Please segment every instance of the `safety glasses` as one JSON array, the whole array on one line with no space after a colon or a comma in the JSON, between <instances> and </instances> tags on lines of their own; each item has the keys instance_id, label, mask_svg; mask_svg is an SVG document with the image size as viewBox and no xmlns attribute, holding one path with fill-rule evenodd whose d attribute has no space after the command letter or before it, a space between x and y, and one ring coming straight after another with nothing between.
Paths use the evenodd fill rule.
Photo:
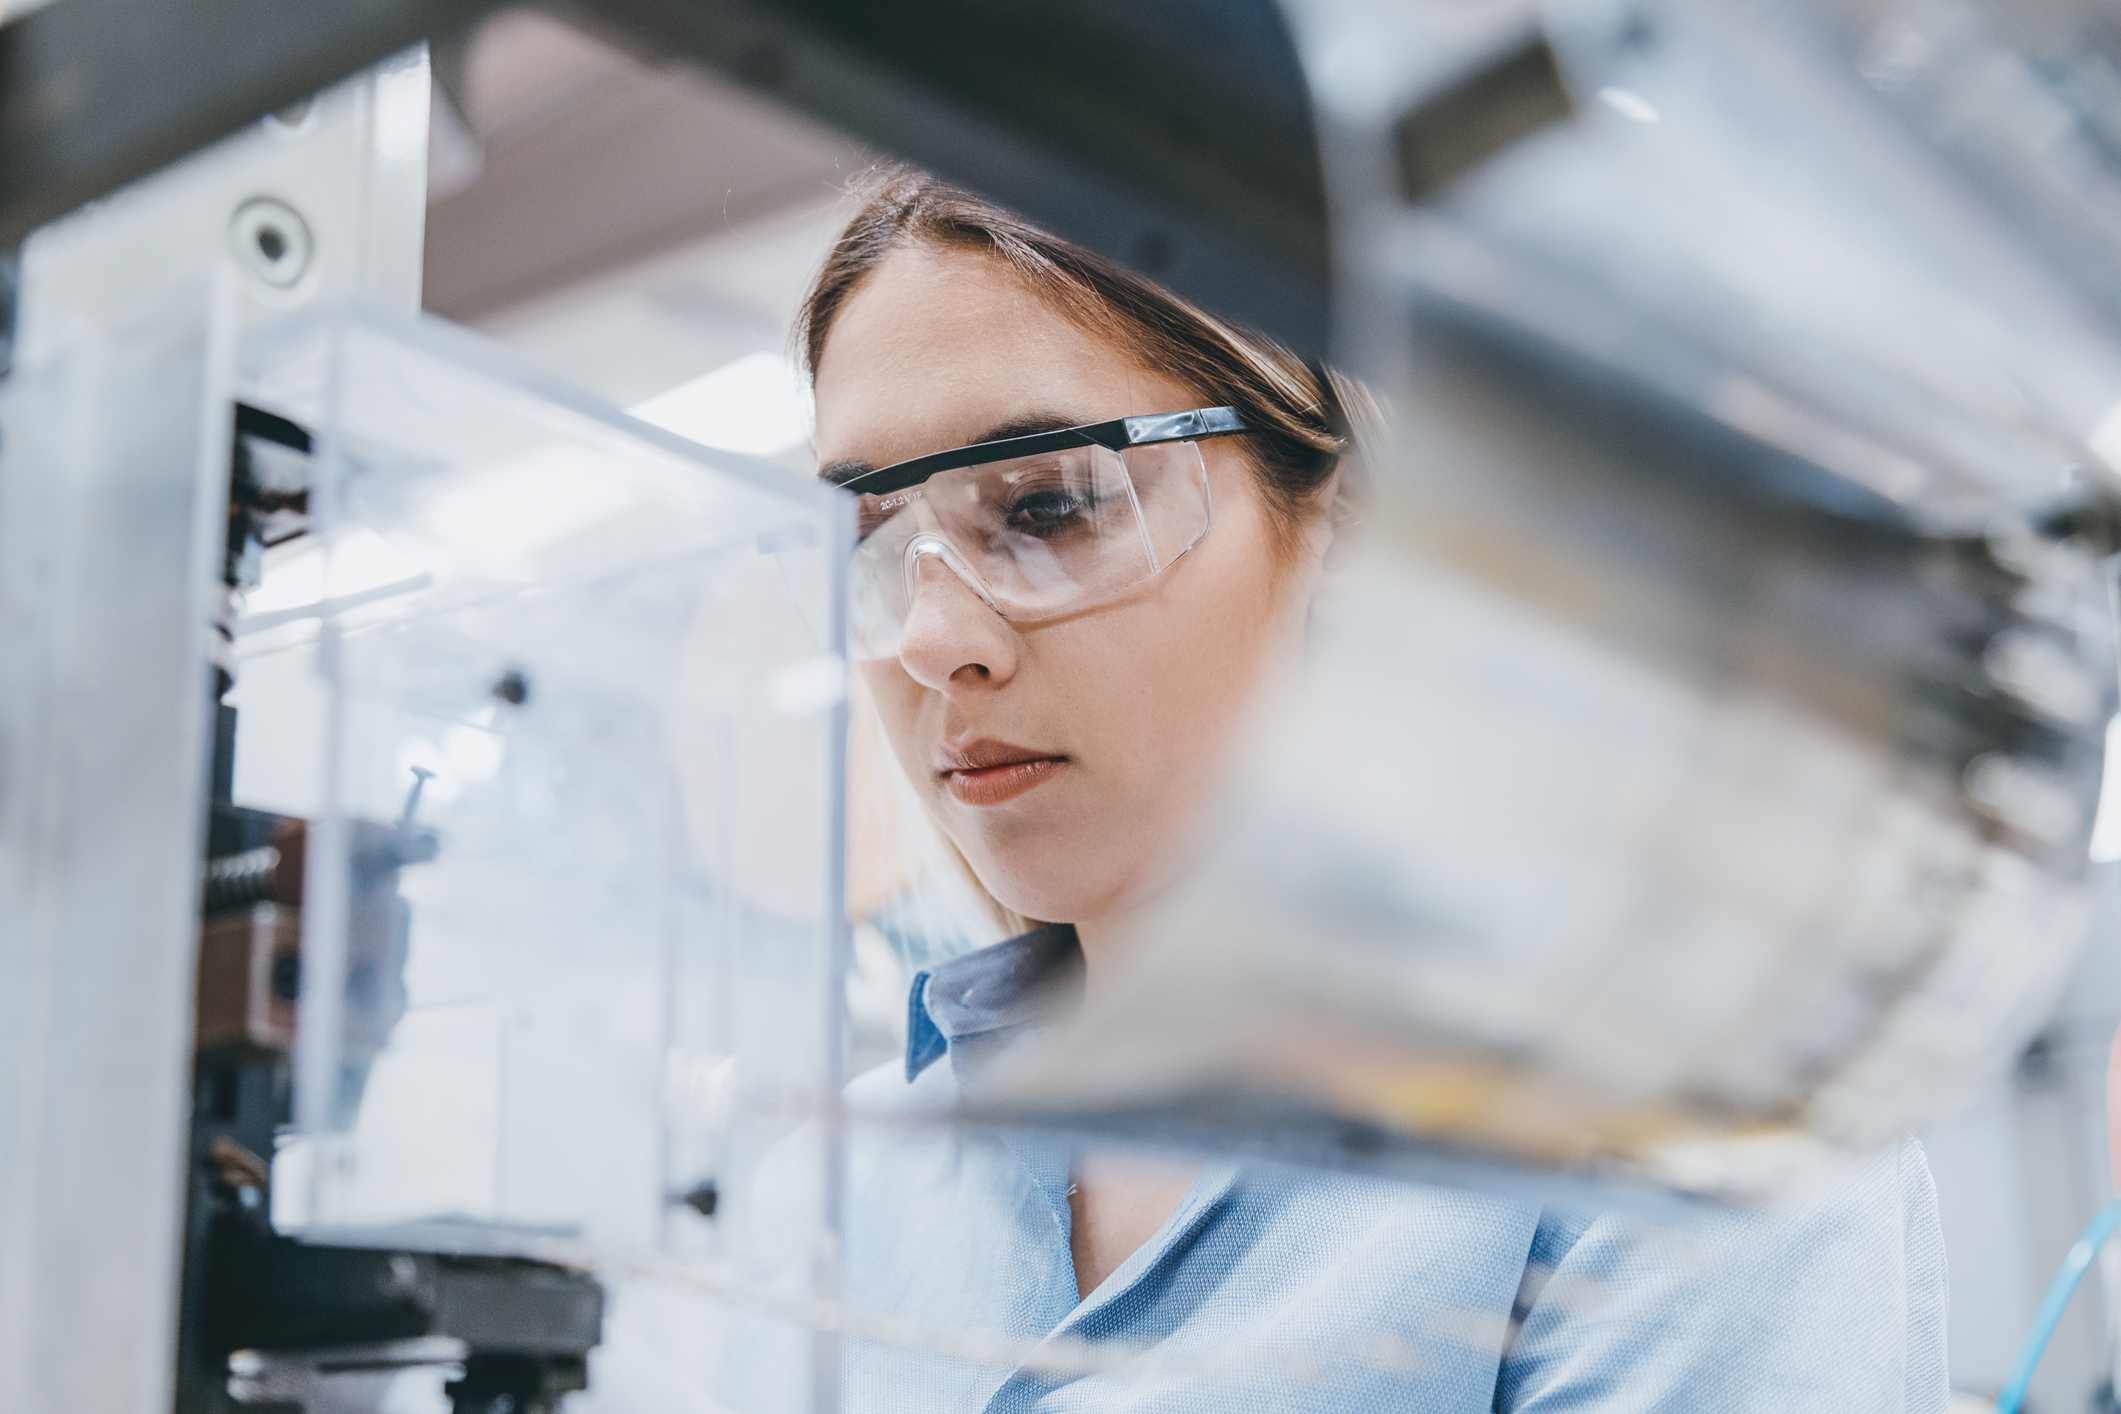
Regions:
<instances>
[{"instance_id":1,"label":"safety glasses","mask_svg":"<svg viewBox=\"0 0 2121 1414\"><path fill-rule=\"evenodd\" d=\"M956 448L863 473L840 483L859 496L860 534L851 577L850 636L856 656L866 661L897 656L901 632L932 560L955 575L996 613L1012 622L1033 623L1097 605L1155 576L1202 540L1212 523L1209 487L1197 440L1248 431L1233 408L1220 407L1127 418Z\"/></svg>"}]
</instances>

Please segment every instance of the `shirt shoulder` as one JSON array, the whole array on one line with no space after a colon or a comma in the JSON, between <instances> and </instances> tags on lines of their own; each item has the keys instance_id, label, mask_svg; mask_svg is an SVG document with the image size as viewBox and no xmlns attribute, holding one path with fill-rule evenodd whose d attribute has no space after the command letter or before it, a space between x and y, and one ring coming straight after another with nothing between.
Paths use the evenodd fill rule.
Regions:
<instances>
[{"instance_id":1,"label":"shirt shoulder","mask_svg":"<svg viewBox=\"0 0 2121 1414\"><path fill-rule=\"evenodd\" d=\"M1515 1334L1498 1383L1497 1410L1541 1412L1665 1408L1881 1409L1940 1414L1949 1399L1944 1346L1945 1269L1934 1192L1921 1146L1912 1137L1868 1162L1835 1191L1785 1214L1721 1213L1681 1227L1657 1226L1614 1214L1590 1218L1546 1215L1535 1237Z\"/></svg>"}]
</instances>

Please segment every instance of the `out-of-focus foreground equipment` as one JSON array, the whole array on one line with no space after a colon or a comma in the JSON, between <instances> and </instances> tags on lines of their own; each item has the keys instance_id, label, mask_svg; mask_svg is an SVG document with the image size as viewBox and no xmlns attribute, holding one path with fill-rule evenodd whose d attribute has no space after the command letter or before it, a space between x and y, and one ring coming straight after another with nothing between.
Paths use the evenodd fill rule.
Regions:
<instances>
[{"instance_id":1,"label":"out-of-focus foreground equipment","mask_svg":"<svg viewBox=\"0 0 2121 1414\"><path fill-rule=\"evenodd\" d=\"M0 1409L159 1409L292 1411L388 1407L410 1373L457 1411L538 1414L584 1386L607 1302L599 1260L743 1262L748 1163L790 1128L714 1102L753 1005L775 1025L741 1079L766 1094L831 1095L837 1061L839 755L845 733L837 583L850 519L836 496L804 478L637 423L460 331L417 321L431 80L417 46L33 232L7 264L10 366L0 390L4 690L0 688L0 965L5 971L0 1243L10 1254L0 1317ZM109 97L108 44L42 54L39 40L98 7L56 6L0 31L17 73L28 50L61 118L67 78ZM823 1206L808 1229L782 1223L818 1282L830 1276Z\"/></svg>"},{"instance_id":2,"label":"out-of-focus foreground equipment","mask_svg":"<svg viewBox=\"0 0 2121 1414\"><path fill-rule=\"evenodd\" d=\"M2088 923L2088 862L2115 689L2112 589L2121 387L2108 150L2080 89L1963 15L1912 8L1883 25L1828 6L1373 6L1322 1L1291 6L1317 99L1331 202L1343 354L1391 408L1366 517L1304 675L1263 731L1202 881L1151 927L1143 964L1196 980L1127 989L1058 1056L1026 1060L1022 1096L1147 1107L1255 1129L1286 1119L1295 1144L1433 1167L1465 1149L1661 1188L1750 1201L1786 1195L1944 1113L2005 1066L2051 1013ZM1936 108L1980 64L2008 65L2018 81L1948 121Z\"/></svg>"},{"instance_id":3,"label":"out-of-focus foreground equipment","mask_svg":"<svg viewBox=\"0 0 2121 1414\"><path fill-rule=\"evenodd\" d=\"M1136 974L983 1094L978 1118L1540 1193L1770 1202L1804 1192L1997 1075L2050 1016L2087 930L2092 859L2121 858L2121 806L2100 792L2115 698L2114 563L2121 523L2121 41L2094 6L1488 0L854 5L831 0L576 0L564 13L649 57L699 62L966 184L1369 381L1387 408L1302 679L1279 690L1193 878L1142 942ZM0 452L0 1412L378 1408L397 1373L439 1370L458 1411L547 1410L584 1385L612 1296L637 1279L685 1289L795 1331L759 1408L836 1408L839 1337L956 1341L836 1308L849 947L841 895L846 508L774 467L658 432L414 310L431 76L483 4L57 1L0 25L1 244Z\"/></svg>"}]
</instances>

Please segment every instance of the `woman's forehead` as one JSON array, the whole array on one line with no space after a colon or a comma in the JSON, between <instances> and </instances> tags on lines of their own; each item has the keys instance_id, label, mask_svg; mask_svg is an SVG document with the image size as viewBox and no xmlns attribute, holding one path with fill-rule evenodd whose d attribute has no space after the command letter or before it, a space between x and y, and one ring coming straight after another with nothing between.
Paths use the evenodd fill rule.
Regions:
<instances>
[{"instance_id":1,"label":"woman's forehead","mask_svg":"<svg viewBox=\"0 0 2121 1414\"><path fill-rule=\"evenodd\" d=\"M996 259L968 252L898 251L861 283L839 311L820 357L816 383L820 465L882 465L983 440L995 429L1065 418L1064 426L1175 408L1188 396L1176 381L1144 366L1125 348L1085 332Z\"/></svg>"}]
</instances>

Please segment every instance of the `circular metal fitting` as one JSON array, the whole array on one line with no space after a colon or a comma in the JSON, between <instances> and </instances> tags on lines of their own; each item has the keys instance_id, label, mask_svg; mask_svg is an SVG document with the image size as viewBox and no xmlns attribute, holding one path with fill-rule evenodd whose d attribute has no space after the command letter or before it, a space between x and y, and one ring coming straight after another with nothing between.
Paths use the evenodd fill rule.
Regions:
<instances>
[{"instance_id":1,"label":"circular metal fitting","mask_svg":"<svg viewBox=\"0 0 2121 1414\"><path fill-rule=\"evenodd\" d=\"M314 243L309 229L299 213L283 202L268 197L248 201L235 212L230 225L230 241L237 259L262 282L279 289L289 289L300 281L313 263Z\"/></svg>"}]
</instances>

